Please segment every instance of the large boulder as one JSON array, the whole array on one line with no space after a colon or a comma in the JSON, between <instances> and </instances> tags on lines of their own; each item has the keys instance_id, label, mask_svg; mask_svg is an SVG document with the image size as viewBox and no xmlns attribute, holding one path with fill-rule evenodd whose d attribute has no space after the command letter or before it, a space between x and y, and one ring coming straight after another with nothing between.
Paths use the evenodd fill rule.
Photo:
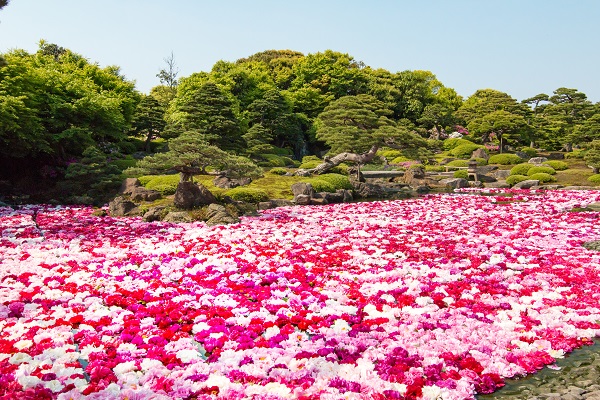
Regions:
<instances>
[{"instance_id":1,"label":"large boulder","mask_svg":"<svg viewBox=\"0 0 600 400\"><path fill-rule=\"evenodd\" d=\"M420 186L422 182L423 179L425 179L425 170L422 168L417 167L415 168L409 168L405 173L403 177L404 182L411 186Z\"/></svg>"},{"instance_id":2,"label":"large boulder","mask_svg":"<svg viewBox=\"0 0 600 400\"><path fill-rule=\"evenodd\" d=\"M297 197L299 195L307 195L311 197L313 197L315 193L314 189L310 183L303 182L299 182L292 185L291 188L294 197Z\"/></svg>"},{"instance_id":3,"label":"large boulder","mask_svg":"<svg viewBox=\"0 0 600 400\"><path fill-rule=\"evenodd\" d=\"M519 182L513 186L513 189L530 189L535 186L538 186L539 184L539 180L524 180L526 181Z\"/></svg>"},{"instance_id":4,"label":"large boulder","mask_svg":"<svg viewBox=\"0 0 600 400\"><path fill-rule=\"evenodd\" d=\"M150 190L143 187L134 187L131 192L130 195L131 200L136 201L153 201L158 199L162 197L161 193L155 190Z\"/></svg>"},{"instance_id":5,"label":"large boulder","mask_svg":"<svg viewBox=\"0 0 600 400\"><path fill-rule=\"evenodd\" d=\"M564 190L590 190L594 188L590 186L578 186L574 185L576 186L568 186L561 188Z\"/></svg>"},{"instance_id":6,"label":"large boulder","mask_svg":"<svg viewBox=\"0 0 600 400\"><path fill-rule=\"evenodd\" d=\"M200 206L216 203L216 199L212 193L207 188L202 185L197 185L196 183L188 181L179 182L174 198L174 205L179 208L188 210Z\"/></svg>"},{"instance_id":7,"label":"large boulder","mask_svg":"<svg viewBox=\"0 0 600 400\"><path fill-rule=\"evenodd\" d=\"M446 179L443 179L438 182L448 188L453 188L453 189L470 187L469 181L465 179L461 178L450 178Z\"/></svg>"},{"instance_id":8,"label":"large boulder","mask_svg":"<svg viewBox=\"0 0 600 400\"><path fill-rule=\"evenodd\" d=\"M311 200L311 196L302 194L299 194L294 197L294 203L297 205L309 205Z\"/></svg>"},{"instance_id":9,"label":"large boulder","mask_svg":"<svg viewBox=\"0 0 600 400\"><path fill-rule=\"evenodd\" d=\"M140 211L136 204L128 200L121 196L118 196L109 202L109 214L114 217L133 216L139 215Z\"/></svg>"},{"instance_id":10,"label":"large boulder","mask_svg":"<svg viewBox=\"0 0 600 400\"><path fill-rule=\"evenodd\" d=\"M344 189L339 189L335 191L337 192L335 193L341 193L343 197L343 200L341 200L345 203L354 201L353 200L353 196L352 191Z\"/></svg>"},{"instance_id":11,"label":"large boulder","mask_svg":"<svg viewBox=\"0 0 600 400\"><path fill-rule=\"evenodd\" d=\"M600 251L600 241L590 241L582 244L583 247L589 250Z\"/></svg>"},{"instance_id":12,"label":"large boulder","mask_svg":"<svg viewBox=\"0 0 600 400\"><path fill-rule=\"evenodd\" d=\"M158 207L154 207L150 208L146 213L145 212L142 218L145 222L150 222L159 221L163 218L165 211L165 207L163 206L156 206Z\"/></svg>"},{"instance_id":13,"label":"large boulder","mask_svg":"<svg viewBox=\"0 0 600 400\"><path fill-rule=\"evenodd\" d=\"M530 155L524 152L520 151L516 151L515 154L516 155L520 158L524 160L527 160L531 158Z\"/></svg>"},{"instance_id":14,"label":"large boulder","mask_svg":"<svg viewBox=\"0 0 600 400\"><path fill-rule=\"evenodd\" d=\"M565 157L564 153L556 152L552 152L548 154L548 159L551 160L563 160Z\"/></svg>"},{"instance_id":15,"label":"large boulder","mask_svg":"<svg viewBox=\"0 0 600 400\"><path fill-rule=\"evenodd\" d=\"M504 180L510 176L511 172L510 170L496 170L493 175L496 179L501 180L501 179Z\"/></svg>"},{"instance_id":16,"label":"large boulder","mask_svg":"<svg viewBox=\"0 0 600 400\"><path fill-rule=\"evenodd\" d=\"M496 181L498 182L494 182L486 183L485 186L487 188L498 188L505 189L510 188L510 185L505 182L507 181Z\"/></svg>"},{"instance_id":17,"label":"large boulder","mask_svg":"<svg viewBox=\"0 0 600 400\"><path fill-rule=\"evenodd\" d=\"M536 165L540 165L548 161L549 160L545 157L534 157L530 159L529 159L528 163Z\"/></svg>"},{"instance_id":18,"label":"large boulder","mask_svg":"<svg viewBox=\"0 0 600 400\"><path fill-rule=\"evenodd\" d=\"M315 194L314 198L324 199L329 203L342 203L344 200L344 194L342 193L334 192L336 193L326 192L320 192L316 194Z\"/></svg>"},{"instance_id":19,"label":"large boulder","mask_svg":"<svg viewBox=\"0 0 600 400\"><path fill-rule=\"evenodd\" d=\"M372 199L389 197L389 194L385 188L379 185L371 184L363 182L353 182L354 190L358 197L363 198L372 198Z\"/></svg>"},{"instance_id":20,"label":"large boulder","mask_svg":"<svg viewBox=\"0 0 600 400\"><path fill-rule=\"evenodd\" d=\"M471 157L474 158L481 158L487 160L488 160L490 156L489 155L486 150L482 148L479 148L474 151L473 152Z\"/></svg>"},{"instance_id":21,"label":"large boulder","mask_svg":"<svg viewBox=\"0 0 600 400\"><path fill-rule=\"evenodd\" d=\"M217 187L225 189L229 189L250 184L253 181L249 178L232 179L226 176L218 176L213 180L213 184Z\"/></svg>"},{"instance_id":22,"label":"large boulder","mask_svg":"<svg viewBox=\"0 0 600 400\"><path fill-rule=\"evenodd\" d=\"M258 205L258 209L261 210L265 210L280 207L289 206L293 206L295 202L285 199L271 199L271 200L264 202L260 202Z\"/></svg>"},{"instance_id":23,"label":"large boulder","mask_svg":"<svg viewBox=\"0 0 600 400\"><path fill-rule=\"evenodd\" d=\"M122 183L120 188L119 193L128 195L132 193L136 188L142 187L141 183L140 182L137 178L126 178Z\"/></svg>"},{"instance_id":24,"label":"large boulder","mask_svg":"<svg viewBox=\"0 0 600 400\"><path fill-rule=\"evenodd\" d=\"M208 206L206 210L206 214L208 218L206 222L209 226L230 224L239 222L239 218L231 212L225 207L221 205L212 203Z\"/></svg>"},{"instance_id":25,"label":"large boulder","mask_svg":"<svg viewBox=\"0 0 600 400\"><path fill-rule=\"evenodd\" d=\"M181 211L177 212L170 212L163 218L163 222L181 223L182 222L192 222L193 220L189 213L184 211Z\"/></svg>"}]
</instances>

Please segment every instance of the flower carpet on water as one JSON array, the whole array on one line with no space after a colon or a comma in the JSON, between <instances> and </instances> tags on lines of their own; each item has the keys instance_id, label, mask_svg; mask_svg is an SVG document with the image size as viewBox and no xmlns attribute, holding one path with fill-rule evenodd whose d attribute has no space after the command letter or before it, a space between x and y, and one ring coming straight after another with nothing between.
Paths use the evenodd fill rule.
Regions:
<instances>
[{"instance_id":1,"label":"flower carpet on water","mask_svg":"<svg viewBox=\"0 0 600 400\"><path fill-rule=\"evenodd\" d=\"M509 196L472 194L432 195L420 199L310 207L287 207L264 211L259 217L244 217L238 225L208 227L203 223L171 224L93 216L91 208L29 206L16 210L0 208L0 399L219 399L471 399L477 393L490 393L503 385L503 378L532 373L600 335L600 253L581 248L582 242L600 239L600 221L598 212L570 212L600 199L599 191L556 191L540 193L520 191Z\"/></svg>"}]
</instances>

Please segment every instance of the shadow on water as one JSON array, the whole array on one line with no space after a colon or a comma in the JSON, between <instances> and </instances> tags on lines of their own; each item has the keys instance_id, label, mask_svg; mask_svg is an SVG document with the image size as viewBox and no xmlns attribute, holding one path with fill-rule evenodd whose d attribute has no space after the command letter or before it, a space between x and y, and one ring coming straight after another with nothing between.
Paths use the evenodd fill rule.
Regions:
<instances>
[{"instance_id":1,"label":"shadow on water","mask_svg":"<svg viewBox=\"0 0 600 400\"><path fill-rule=\"evenodd\" d=\"M482 400L495 399L528 399L544 393L555 393L572 385L584 388L585 384L600 384L600 338L594 338L594 344L577 349L567 355L562 359L558 359L555 364L559 369L553 369L546 367L536 373L517 379L508 379L504 387L491 394L485 395L477 395L476 399Z\"/></svg>"}]
</instances>

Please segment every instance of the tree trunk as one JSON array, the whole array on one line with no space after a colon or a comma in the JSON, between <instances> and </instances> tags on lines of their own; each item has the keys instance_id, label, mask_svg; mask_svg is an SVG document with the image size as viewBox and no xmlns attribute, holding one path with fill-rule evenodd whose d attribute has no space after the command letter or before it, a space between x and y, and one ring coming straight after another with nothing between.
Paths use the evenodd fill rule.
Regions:
<instances>
[{"instance_id":1,"label":"tree trunk","mask_svg":"<svg viewBox=\"0 0 600 400\"><path fill-rule=\"evenodd\" d=\"M316 175L325 173L334 167L344 162L352 162L359 165L368 163L373 160L379 148L379 145L373 145L370 150L362 154L352 153L345 152L337 155L331 158L325 158L323 163L312 169L307 170L300 170L295 173L297 174L301 171L304 173L316 174Z\"/></svg>"}]
</instances>

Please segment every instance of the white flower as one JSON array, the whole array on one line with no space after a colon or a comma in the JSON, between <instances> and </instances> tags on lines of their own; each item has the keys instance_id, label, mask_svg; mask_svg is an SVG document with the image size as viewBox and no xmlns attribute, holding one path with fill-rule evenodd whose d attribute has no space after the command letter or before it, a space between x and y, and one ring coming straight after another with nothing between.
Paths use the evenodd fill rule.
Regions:
<instances>
[{"instance_id":1,"label":"white flower","mask_svg":"<svg viewBox=\"0 0 600 400\"><path fill-rule=\"evenodd\" d=\"M130 361L122 363L116 365L113 369L113 370L117 376L129 372L136 370L136 366L134 361Z\"/></svg>"},{"instance_id":2,"label":"white flower","mask_svg":"<svg viewBox=\"0 0 600 400\"><path fill-rule=\"evenodd\" d=\"M13 346L19 350L21 350L29 347L34 343L30 340L24 339L25 340L21 340L13 344Z\"/></svg>"},{"instance_id":3,"label":"white flower","mask_svg":"<svg viewBox=\"0 0 600 400\"><path fill-rule=\"evenodd\" d=\"M29 354L25 353L20 353L20 352L12 355L9 360L9 363L14 364L19 364L27 362L31 362L32 358Z\"/></svg>"},{"instance_id":4,"label":"white flower","mask_svg":"<svg viewBox=\"0 0 600 400\"><path fill-rule=\"evenodd\" d=\"M198 351L189 349L183 349L176 352L176 356L184 363L188 363L192 361L200 358L200 355Z\"/></svg>"},{"instance_id":5,"label":"white flower","mask_svg":"<svg viewBox=\"0 0 600 400\"><path fill-rule=\"evenodd\" d=\"M348 323L345 320L341 319L337 319L331 327L336 334L340 334L349 332L350 331L350 327Z\"/></svg>"},{"instance_id":6,"label":"white flower","mask_svg":"<svg viewBox=\"0 0 600 400\"><path fill-rule=\"evenodd\" d=\"M265 330L264 335L265 339L269 339L275 336L280 333L280 330L278 326L274 325L275 326L270 327Z\"/></svg>"},{"instance_id":7,"label":"white flower","mask_svg":"<svg viewBox=\"0 0 600 400\"><path fill-rule=\"evenodd\" d=\"M44 386L49 389L53 392L56 393L61 391L64 387L65 386L59 382L61 381L56 380L52 380L47 382L46 383L45 381Z\"/></svg>"}]
</instances>

